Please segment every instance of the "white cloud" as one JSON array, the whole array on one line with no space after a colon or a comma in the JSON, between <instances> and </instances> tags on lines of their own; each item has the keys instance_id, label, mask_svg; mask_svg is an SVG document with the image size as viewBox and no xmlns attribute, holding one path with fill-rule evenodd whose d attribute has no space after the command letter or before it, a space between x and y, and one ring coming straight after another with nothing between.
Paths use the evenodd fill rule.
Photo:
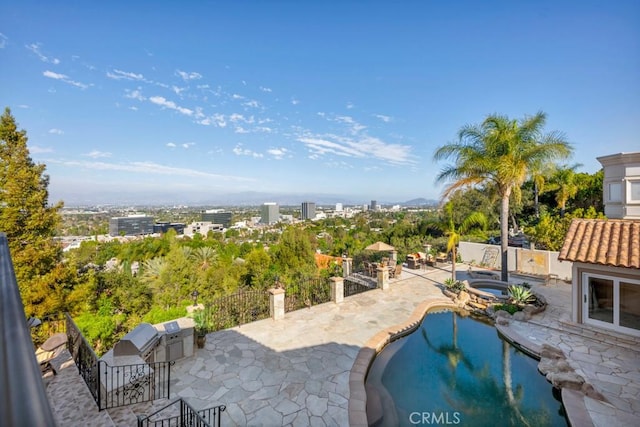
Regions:
<instances>
[{"instance_id":1,"label":"white cloud","mask_svg":"<svg viewBox=\"0 0 640 427\"><path fill-rule=\"evenodd\" d=\"M226 127L227 123L224 115L217 113L215 114L198 121L198 123L207 126L212 125L223 128Z\"/></svg>"},{"instance_id":2,"label":"white cloud","mask_svg":"<svg viewBox=\"0 0 640 427\"><path fill-rule=\"evenodd\" d=\"M244 96L237 94L232 94L232 99L237 99L235 100L244 99Z\"/></svg>"},{"instance_id":3,"label":"white cloud","mask_svg":"<svg viewBox=\"0 0 640 427\"><path fill-rule=\"evenodd\" d=\"M0 33L0 49L5 47L7 43L8 39L4 34Z\"/></svg>"},{"instance_id":4,"label":"white cloud","mask_svg":"<svg viewBox=\"0 0 640 427\"><path fill-rule=\"evenodd\" d=\"M240 126L237 126L234 131L235 133L240 134L244 134L249 133L249 130L246 129Z\"/></svg>"},{"instance_id":5,"label":"white cloud","mask_svg":"<svg viewBox=\"0 0 640 427\"><path fill-rule=\"evenodd\" d=\"M318 136L307 135L297 138L301 142L309 149L312 154L319 155L331 154L343 157L366 158L378 159L391 164L406 165L414 164L415 162L411 155L411 147L407 145L385 143L385 142L377 138L366 135L354 138L352 137L343 137L334 135Z\"/></svg>"},{"instance_id":6,"label":"white cloud","mask_svg":"<svg viewBox=\"0 0 640 427\"><path fill-rule=\"evenodd\" d=\"M349 102L346 104L346 108L348 109L352 109L356 106L353 103Z\"/></svg>"},{"instance_id":7,"label":"white cloud","mask_svg":"<svg viewBox=\"0 0 640 427\"><path fill-rule=\"evenodd\" d=\"M139 81L145 81L143 74L138 74L131 72L127 72L115 69L114 68L113 72L107 72L107 77L117 80L122 80L120 79Z\"/></svg>"},{"instance_id":8,"label":"white cloud","mask_svg":"<svg viewBox=\"0 0 640 427\"><path fill-rule=\"evenodd\" d=\"M44 76L52 79L59 80L71 85L84 89L88 88L90 85L75 81L70 79L67 75L57 73L47 70L43 72Z\"/></svg>"},{"instance_id":9,"label":"white cloud","mask_svg":"<svg viewBox=\"0 0 640 427\"><path fill-rule=\"evenodd\" d=\"M276 159L279 160L283 158L290 153L289 152L286 148L273 148L266 151L270 154Z\"/></svg>"},{"instance_id":10,"label":"white cloud","mask_svg":"<svg viewBox=\"0 0 640 427\"><path fill-rule=\"evenodd\" d=\"M196 72L187 72L179 70L176 70L176 75L180 76L184 81L195 80L201 79L202 75Z\"/></svg>"},{"instance_id":11,"label":"white cloud","mask_svg":"<svg viewBox=\"0 0 640 427\"><path fill-rule=\"evenodd\" d=\"M25 104L21 104L17 106L20 108L27 109L31 108L28 106L30 105Z\"/></svg>"},{"instance_id":12,"label":"white cloud","mask_svg":"<svg viewBox=\"0 0 640 427\"><path fill-rule=\"evenodd\" d=\"M190 147L195 145L195 143L193 142L188 142L190 143L185 143L181 144L182 147L186 149L189 149Z\"/></svg>"},{"instance_id":13,"label":"white cloud","mask_svg":"<svg viewBox=\"0 0 640 427\"><path fill-rule=\"evenodd\" d=\"M138 111L138 107L134 106L130 106L129 109L133 111Z\"/></svg>"},{"instance_id":14,"label":"white cloud","mask_svg":"<svg viewBox=\"0 0 640 427\"><path fill-rule=\"evenodd\" d=\"M52 148L35 146L28 147L31 154L35 154L50 153L54 151Z\"/></svg>"},{"instance_id":15,"label":"white cloud","mask_svg":"<svg viewBox=\"0 0 640 427\"><path fill-rule=\"evenodd\" d=\"M301 102L298 99L294 98L291 99L291 104L293 105L297 105Z\"/></svg>"},{"instance_id":16,"label":"white cloud","mask_svg":"<svg viewBox=\"0 0 640 427\"><path fill-rule=\"evenodd\" d=\"M53 128L49 130L48 133L53 134L61 135L65 133L61 130L56 128Z\"/></svg>"},{"instance_id":17,"label":"white cloud","mask_svg":"<svg viewBox=\"0 0 640 427\"><path fill-rule=\"evenodd\" d=\"M186 87L180 87L173 85L171 88L176 95L181 96L181 93L187 89Z\"/></svg>"},{"instance_id":18,"label":"white cloud","mask_svg":"<svg viewBox=\"0 0 640 427\"><path fill-rule=\"evenodd\" d=\"M125 89L125 97L131 99L135 99L141 101L147 100L146 99L142 94L142 93L139 87L138 89L133 90L127 89Z\"/></svg>"},{"instance_id":19,"label":"white cloud","mask_svg":"<svg viewBox=\"0 0 640 427\"><path fill-rule=\"evenodd\" d=\"M375 117L386 123L390 122L393 119L389 116L388 116L380 114L375 114L374 117Z\"/></svg>"},{"instance_id":20,"label":"white cloud","mask_svg":"<svg viewBox=\"0 0 640 427\"><path fill-rule=\"evenodd\" d=\"M260 153L258 153L249 149L242 148L240 144L233 148L233 153L240 156L248 156L256 158L261 158L264 156Z\"/></svg>"},{"instance_id":21,"label":"white cloud","mask_svg":"<svg viewBox=\"0 0 640 427\"><path fill-rule=\"evenodd\" d=\"M258 101L254 100L251 100L241 104L248 107L257 108L259 107L259 105Z\"/></svg>"},{"instance_id":22,"label":"white cloud","mask_svg":"<svg viewBox=\"0 0 640 427\"><path fill-rule=\"evenodd\" d=\"M195 178L208 178L226 181L249 182L256 181L252 178L229 175L218 174L190 169L167 166L151 162L108 163L106 162L90 162L68 161L61 161L49 160L50 163L56 163L75 168L81 167L93 170L100 170L119 171L135 173L163 175L176 176L181 176Z\"/></svg>"},{"instance_id":23,"label":"white cloud","mask_svg":"<svg viewBox=\"0 0 640 427\"><path fill-rule=\"evenodd\" d=\"M170 142L166 144L167 147L174 148L176 147L176 144L172 142Z\"/></svg>"},{"instance_id":24,"label":"white cloud","mask_svg":"<svg viewBox=\"0 0 640 427\"><path fill-rule=\"evenodd\" d=\"M260 86L260 89L261 91L269 93L272 92L272 89L267 87Z\"/></svg>"},{"instance_id":25,"label":"white cloud","mask_svg":"<svg viewBox=\"0 0 640 427\"><path fill-rule=\"evenodd\" d=\"M193 111L187 108L176 105L173 101L168 100L163 97L159 96L149 97L149 101L153 103L170 109L175 110L185 115L190 116L193 114Z\"/></svg>"},{"instance_id":26,"label":"white cloud","mask_svg":"<svg viewBox=\"0 0 640 427\"><path fill-rule=\"evenodd\" d=\"M57 65L60 63L60 60L56 58L46 56L40 51L41 43L33 43L29 45L25 45L26 48L34 53L41 61Z\"/></svg>"},{"instance_id":27,"label":"white cloud","mask_svg":"<svg viewBox=\"0 0 640 427\"><path fill-rule=\"evenodd\" d=\"M108 158L112 156L112 153L108 152L103 152L98 150L94 150L88 153L82 155L84 156L89 157L90 157L94 159L103 158Z\"/></svg>"}]
</instances>

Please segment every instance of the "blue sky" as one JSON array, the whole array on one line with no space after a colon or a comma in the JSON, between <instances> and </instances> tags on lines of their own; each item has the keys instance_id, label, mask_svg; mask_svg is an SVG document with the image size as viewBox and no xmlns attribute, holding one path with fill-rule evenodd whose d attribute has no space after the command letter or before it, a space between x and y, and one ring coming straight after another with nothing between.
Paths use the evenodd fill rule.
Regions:
<instances>
[{"instance_id":1,"label":"blue sky","mask_svg":"<svg viewBox=\"0 0 640 427\"><path fill-rule=\"evenodd\" d=\"M47 164L52 201L63 199L67 204L128 201L191 202L216 199L218 195L251 191L277 194L331 194L355 201L402 201L417 197L439 199L441 188L434 179L442 165L431 160L436 147L455 140L457 132L464 124L481 122L487 114L498 113L517 118L543 110L548 114L547 130L563 131L576 150L570 163L583 163L582 171L594 172L600 168L595 156L640 150L640 4L636 1L406 1L277 1L156 2L4 1L0 7L0 98L27 132L33 159Z\"/></svg>"}]
</instances>

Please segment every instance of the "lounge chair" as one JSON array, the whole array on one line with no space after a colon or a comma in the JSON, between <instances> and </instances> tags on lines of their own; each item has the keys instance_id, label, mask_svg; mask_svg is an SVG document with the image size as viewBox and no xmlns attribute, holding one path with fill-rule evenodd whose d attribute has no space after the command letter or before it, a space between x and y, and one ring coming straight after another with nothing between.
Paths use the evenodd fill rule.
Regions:
<instances>
[{"instance_id":1,"label":"lounge chair","mask_svg":"<svg viewBox=\"0 0 640 427\"><path fill-rule=\"evenodd\" d=\"M63 351L67 342L67 337L66 333L56 333L50 337L36 350L35 355L37 360L40 365L41 371L43 375L48 371L51 371L55 375L57 374L56 370L52 367L51 361Z\"/></svg>"}]
</instances>

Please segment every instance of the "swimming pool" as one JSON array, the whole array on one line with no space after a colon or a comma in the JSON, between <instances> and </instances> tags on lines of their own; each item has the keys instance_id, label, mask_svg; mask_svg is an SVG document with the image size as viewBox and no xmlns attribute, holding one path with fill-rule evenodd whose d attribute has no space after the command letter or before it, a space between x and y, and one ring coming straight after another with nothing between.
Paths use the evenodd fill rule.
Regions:
<instances>
[{"instance_id":1,"label":"swimming pool","mask_svg":"<svg viewBox=\"0 0 640 427\"><path fill-rule=\"evenodd\" d=\"M370 426L451 425L474 426L567 426L564 410L550 383L537 370L537 361L514 348L498 335L491 321L483 317L464 316L455 312L447 311L427 314L418 329L409 335L387 345L372 362L365 384L367 395L367 414Z\"/></svg>"}]
</instances>

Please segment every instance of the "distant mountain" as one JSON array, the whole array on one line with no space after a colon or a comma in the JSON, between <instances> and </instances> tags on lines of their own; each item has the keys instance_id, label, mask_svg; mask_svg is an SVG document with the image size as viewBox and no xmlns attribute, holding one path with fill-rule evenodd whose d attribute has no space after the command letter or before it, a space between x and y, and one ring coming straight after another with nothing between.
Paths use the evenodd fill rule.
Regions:
<instances>
[{"instance_id":1,"label":"distant mountain","mask_svg":"<svg viewBox=\"0 0 640 427\"><path fill-rule=\"evenodd\" d=\"M419 207L432 206L436 206L440 203L437 200L421 198L416 198L399 204L402 206L407 207L413 207L411 206Z\"/></svg>"},{"instance_id":2,"label":"distant mountain","mask_svg":"<svg viewBox=\"0 0 640 427\"><path fill-rule=\"evenodd\" d=\"M364 205L369 205L372 200L363 200L362 197L342 195L315 193L288 193L244 192L221 194L189 194L174 192L147 192L140 194L131 194L102 191L100 192L66 194L67 198L56 195L51 197L51 201L64 200L66 206L101 205L105 204L117 206L150 206L173 205L202 206L259 206L266 202L275 202L282 206L294 206L306 201L314 202L319 206L333 206L337 203L341 203L345 206ZM400 205L406 207L420 207L437 205L437 201L423 198L417 198L405 202L378 200L379 206L387 206Z\"/></svg>"}]
</instances>

